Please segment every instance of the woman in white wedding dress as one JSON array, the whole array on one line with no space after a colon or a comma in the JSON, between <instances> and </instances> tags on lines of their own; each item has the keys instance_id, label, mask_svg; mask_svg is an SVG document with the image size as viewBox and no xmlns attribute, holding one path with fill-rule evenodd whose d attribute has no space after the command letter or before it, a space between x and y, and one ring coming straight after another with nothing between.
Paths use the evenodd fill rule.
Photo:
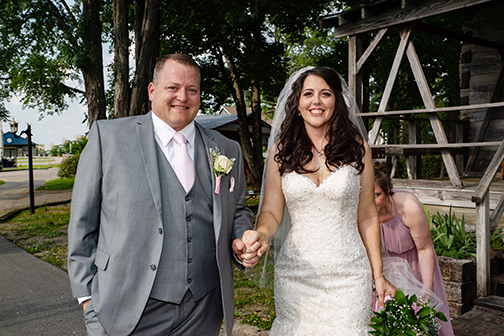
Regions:
<instances>
[{"instance_id":1,"label":"woman in white wedding dress","mask_svg":"<svg viewBox=\"0 0 504 336\"><path fill-rule=\"evenodd\" d=\"M285 105L279 100L272 130L281 123L279 134L274 145L270 148L264 181L264 197L255 231L248 231L242 236L248 252L262 255L267 251L269 239L274 235L281 223L286 205L290 216L291 228L275 260L275 292L276 318L269 335L342 335L347 336L368 335L372 303L372 284L373 278L382 307L385 295L393 295L396 289L383 277L380 247L380 231L374 196L374 176L370 148L357 129L354 115L350 115L342 90L342 79L333 69L321 67L308 67L292 76L282 94L287 97Z\"/></svg>"}]
</instances>

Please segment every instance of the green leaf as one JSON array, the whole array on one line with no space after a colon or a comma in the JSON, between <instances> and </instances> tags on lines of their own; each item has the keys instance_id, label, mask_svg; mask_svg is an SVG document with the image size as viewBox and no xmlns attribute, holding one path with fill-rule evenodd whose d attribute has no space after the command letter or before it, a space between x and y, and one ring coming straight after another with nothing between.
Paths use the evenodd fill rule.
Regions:
<instances>
[{"instance_id":1,"label":"green leaf","mask_svg":"<svg viewBox=\"0 0 504 336\"><path fill-rule=\"evenodd\" d=\"M403 292L399 289L396 292L395 296L394 298L397 303L401 305L406 304L407 304L406 298Z\"/></svg>"},{"instance_id":2,"label":"green leaf","mask_svg":"<svg viewBox=\"0 0 504 336\"><path fill-rule=\"evenodd\" d=\"M445 314L441 312L437 312L435 316L439 319L444 322L447 322L447 319L445 315L443 315Z\"/></svg>"},{"instance_id":3,"label":"green leaf","mask_svg":"<svg viewBox=\"0 0 504 336\"><path fill-rule=\"evenodd\" d=\"M423 317L427 316L431 311L433 309L429 307L425 307L421 309L417 314L418 316Z\"/></svg>"}]
</instances>

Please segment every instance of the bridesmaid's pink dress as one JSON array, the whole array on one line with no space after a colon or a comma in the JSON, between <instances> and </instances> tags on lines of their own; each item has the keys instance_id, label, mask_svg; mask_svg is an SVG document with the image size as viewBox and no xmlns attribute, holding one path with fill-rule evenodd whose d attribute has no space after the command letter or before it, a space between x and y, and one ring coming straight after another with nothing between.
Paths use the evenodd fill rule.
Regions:
<instances>
[{"instance_id":1,"label":"bridesmaid's pink dress","mask_svg":"<svg viewBox=\"0 0 504 336\"><path fill-rule=\"evenodd\" d=\"M409 229L404 223L397 210L396 205L392 197L393 203L397 214L390 220L381 224L383 235L388 252L391 257L400 257L408 261L415 277L422 282L418 257L418 251L415 245ZM440 332L440 336L453 336L454 334L450 319L449 308L440 269L436 254L435 257L433 291L444 303L440 310L447 318L449 322L444 322L440 321L442 326ZM394 193L408 191L392 189Z\"/></svg>"}]
</instances>

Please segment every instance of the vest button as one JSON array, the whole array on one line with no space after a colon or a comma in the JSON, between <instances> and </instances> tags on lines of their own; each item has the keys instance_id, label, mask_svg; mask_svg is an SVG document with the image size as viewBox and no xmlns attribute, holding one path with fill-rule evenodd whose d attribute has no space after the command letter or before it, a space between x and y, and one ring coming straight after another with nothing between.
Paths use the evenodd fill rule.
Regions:
<instances>
[{"instance_id":1,"label":"vest button","mask_svg":"<svg viewBox=\"0 0 504 336\"><path fill-rule=\"evenodd\" d=\"M191 216L187 216L186 220L187 218L187 221L191 221Z\"/></svg>"},{"instance_id":2,"label":"vest button","mask_svg":"<svg viewBox=\"0 0 504 336\"><path fill-rule=\"evenodd\" d=\"M192 279L187 279L187 283L190 284L192 283Z\"/></svg>"},{"instance_id":3,"label":"vest button","mask_svg":"<svg viewBox=\"0 0 504 336\"><path fill-rule=\"evenodd\" d=\"M191 242L192 240L192 239L190 236L188 239L187 237L187 242Z\"/></svg>"},{"instance_id":4,"label":"vest button","mask_svg":"<svg viewBox=\"0 0 504 336\"><path fill-rule=\"evenodd\" d=\"M152 271L155 271L157 267L155 266L157 265L151 264L150 267Z\"/></svg>"},{"instance_id":5,"label":"vest button","mask_svg":"<svg viewBox=\"0 0 504 336\"><path fill-rule=\"evenodd\" d=\"M190 257L188 260L188 263L192 263L192 259Z\"/></svg>"},{"instance_id":6,"label":"vest button","mask_svg":"<svg viewBox=\"0 0 504 336\"><path fill-rule=\"evenodd\" d=\"M163 229L162 228L158 228L159 235L160 234L164 233L163 232Z\"/></svg>"},{"instance_id":7,"label":"vest button","mask_svg":"<svg viewBox=\"0 0 504 336\"><path fill-rule=\"evenodd\" d=\"M189 201L190 199L190 198L187 194L185 197L185 201Z\"/></svg>"}]
</instances>

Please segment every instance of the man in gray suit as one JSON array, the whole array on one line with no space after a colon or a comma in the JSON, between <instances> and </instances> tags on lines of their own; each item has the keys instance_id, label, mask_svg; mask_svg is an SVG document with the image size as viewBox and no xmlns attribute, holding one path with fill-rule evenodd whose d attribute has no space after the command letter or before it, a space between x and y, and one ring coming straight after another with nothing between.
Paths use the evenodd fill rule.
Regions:
<instances>
[{"instance_id":1,"label":"man in gray suit","mask_svg":"<svg viewBox=\"0 0 504 336\"><path fill-rule=\"evenodd\" d=\"M239 144L222 136L217 132L205 129L193 121L199 109L200 97L200 76L198 66L189 55L171 54L157 60L152 81L148 89L153 111L145 115L93 123L86 147L81 156L74 185L68 238L68 268L73 294L83 305L88 335L218 335L224 315L227 334L231 336L234 316L234 299L232 259L247 267L255 265L257 258L254 253L245 253L241 238L245 230L251 229L252 213L247 207L244 196L246 187L242 154ZM209 152L216 149L230 160L235 159L234 167L229 171L213 165L213 159ZM221 156L224 165L230 161ZM189 163L180 169L181 161Z\"/></svg>"}]
</instances>

